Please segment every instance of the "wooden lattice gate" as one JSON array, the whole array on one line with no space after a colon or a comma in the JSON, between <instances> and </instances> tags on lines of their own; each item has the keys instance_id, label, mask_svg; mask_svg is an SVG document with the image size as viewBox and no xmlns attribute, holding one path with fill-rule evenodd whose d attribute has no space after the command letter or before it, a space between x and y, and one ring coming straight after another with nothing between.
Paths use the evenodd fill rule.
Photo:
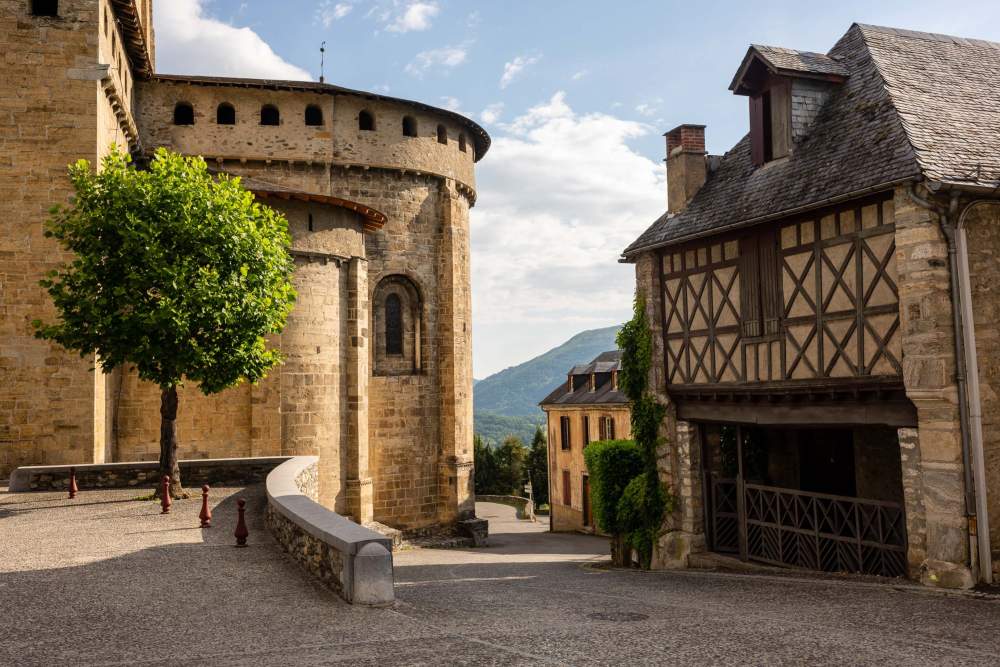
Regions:
<instances>
[{"instance_id":1,"label":"wooden lattice gate","mask_svg":"<svg viewBox=\"0 0 1000 667\"><path fill-rule=\"evenodd\" d=\"M822 571L859 573L901 578L907 574L907 541L904 507L897 503L812 493L789 489L750 484L743 484L743 498L740 504L740 481L731 479L711 479L710 529L713 549L722 552L742 553L746 559L782 566L790 566Z\"/></svg>"}]
</instances>

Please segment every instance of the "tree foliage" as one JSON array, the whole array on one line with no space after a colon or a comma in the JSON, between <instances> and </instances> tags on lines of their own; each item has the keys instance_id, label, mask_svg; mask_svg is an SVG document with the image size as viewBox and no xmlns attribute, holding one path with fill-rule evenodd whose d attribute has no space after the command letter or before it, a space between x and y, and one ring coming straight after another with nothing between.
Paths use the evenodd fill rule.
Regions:
<instances>
[{"instance_id":1,"label":"tree foliage","mask_svg":"<svg viewBox=\"0 0 1000 667\"><path fill-rule=\"evenodd\" d=\"M498 447L492 447L476 434L474 443L475 491L484 495L523 495L523 487L530 477L531 452L518 437L510 436Z\"/></svg>"},{"instance_id":2,"label":"tree foliage","mask_svg":"<svg viewBox=\"0 0 1000 667\"><path fill-rule=\"evenodd\" d=\"M277 212L258 203L236 178L211 176L202 158L181 156L160 148L146 171L135 168L127 155L116 150L107 156L96 173L84 159L70 166L69 175L76 194L69 206L54 208L45 233L74 255L71 261L50 272L41 283L51 297L59 317L55 323L34 322L37 334L85 357L96 352L103 371L131 364L142 379L161 387L161 467L177 481L175 492L180 490L173 422L176 417L176 387L185 380L195 382L204 394L215 393L244 381L258 381L281 360L278 351L267 347L265 336L282 331L295 298L287 221Z\"/></svg>"},{"instance_id":3,"label":"tree foliage","mask_svg":"<svg viewBox=\"0 0 1000 667\"><path fill-rule=\"evenodd\" d=\"M625 526L621 525L618 507L626 486L642 472L642 457L636 442L629 440L593 441L583 451L590 482L593 515L597 526L601 532L611 535L616 535L626 532Z\"/></svg>"},{"instance_id":4,"label":"tree foliage","mask_svg":"<svg viewBox=\"0 0 1000 667\"><path fill-rule=\"evenodd\" d=\"M528 459L528 479L531 483L534 503L538 506L549 503L548 451L547 440L545 432L541 427L537 427L531 444Z\"/></svg>"}]
</instances>

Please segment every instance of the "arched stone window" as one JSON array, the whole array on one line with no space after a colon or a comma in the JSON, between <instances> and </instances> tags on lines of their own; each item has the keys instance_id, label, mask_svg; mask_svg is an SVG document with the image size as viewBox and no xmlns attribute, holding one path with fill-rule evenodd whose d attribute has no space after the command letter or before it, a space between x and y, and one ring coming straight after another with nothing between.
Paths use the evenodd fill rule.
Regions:
<instances>
[{"instance_id":1,"label":"arched stone window","mask_svg":"<svg viewBox=\"0 0 1000 667\"><path fill-rule=\"evenodd\" d=\"M386 354L391 355L403 355L403 325L402 302L398 294L394 293L389 293L385 300L385 340Z\"/></svg>"},{"instance_id":2,"label":"arched stone window","mask_svg":"<svg viewBox=\"0 0 1000 667\"><path fill-rule=\"evenodd\" d=\"M360 131L375 131L375 118L373 114L368 111L361 111L358 118L359 128Z\"/></svg>"},{"instance_id":3,"label":"arched stone window","mask_svg":"<svg viewBox=\"0 0 1000 667\"><path fill-rule=\"evenodd\" d=\"M278 108L273 105L265 105L261 107L260 118L260 125L265 126L278 126L280 123L280 114Z\"/></svg>"},{"instance_id":4,"label":"arched stone window","mask_svg":"<svg viewBox=\"0 0 1000 667\"><path fill-rule=\"evenodd\" d=\"M446 127L442 124L437 125L437 137L438 143L443 144L448 144L448 136Z\"/></svg>"},{"instance_id":5,"label":"arched stone window","mask_svg":"<svg viewBox=\"0 0 1000 667\"><path fill-rule=\"evenodd\" d=\"M323 126L323 113L320 107L316 105L308 105L305 110L304 120L307 126Z\"/></svg>"},{"instance_id":6,"label":"arched stone window","mask_svg":"<svg viewBox=\"0 0 1000 667\"><path fill-rule=\"evenodd\" d=\"M419 289L411 279L402 275L390 275L379 281L375 288L371 304L372 330L374 334L374 342L372 346L372 373L377 376L388 376L417 374L422 373L424 344L423 317L423 303Z\"/></svg>"},{"instance_id":7,"label":"arched stone window","mask_svg":"<svg viewBox=\"0 0 1000 667\"><path fill-rule=\"evenodd\" d=\"M194 112L193 107L190 103L184 102L178 102L175 106L173 114L173 121L174 125L194 125Z\"/></svg>"},{"instance_id":8,"label":"arched stone window","mask_svg":"<svg viewBox=\"0 0 1000 667\"><path fill-rule=\"evenodd\" d=\"M405 116L402 121L402 125L403 135L409 137L416 137L418 136L416 120L410 116Z\"/></svg>"},{"instance_id":9,"label":"arched stone window","mask_svg":"<svg viewBox=\"0 0 1000 667\"><path fill-rule=\"evenodd\" d=\"M236 112L234 107L232 104L223 102L217 108L217 125L235 125L236 121Z\"/></svg>"},{"instance_id":10,"label":"arched stone window","mask_svg":"<svg viewBox=\"0 0 1000 667\"><path fill-rule=\"evenodd\" d=\"M465 134L463 133L459 135L459 148L461 152L467 152L467 147Z\"/></svg>"}]
</instances>

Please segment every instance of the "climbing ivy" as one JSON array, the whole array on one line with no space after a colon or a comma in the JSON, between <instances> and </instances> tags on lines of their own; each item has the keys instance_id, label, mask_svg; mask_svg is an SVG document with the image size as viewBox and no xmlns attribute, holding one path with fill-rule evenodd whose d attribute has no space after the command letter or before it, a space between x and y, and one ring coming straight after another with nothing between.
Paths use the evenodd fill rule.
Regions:
<instances>
[{"instance_id":1,"label":"climbing ivy","mask_svg":"<svg viewBox=\"0 0 1000 667\"><path fill-rule=\"evenodd\" d=\"M657 469L657 449L663 443L658 432L667 410L648 391L648 379L652 361L652 335L646 314L645 301L641 294L636 294L633 318L623 326L617 337L617 343L622 352L622 368L619 374L619 386L631 402L632 435L639 451L642 462L642 471L628 483L617 503L618 525L622 530L625 546L636 551L642 567L649 568L654 546L660 534L664 514L673 510L675 499L661 484Z\"/></svg>"}]
</instances>

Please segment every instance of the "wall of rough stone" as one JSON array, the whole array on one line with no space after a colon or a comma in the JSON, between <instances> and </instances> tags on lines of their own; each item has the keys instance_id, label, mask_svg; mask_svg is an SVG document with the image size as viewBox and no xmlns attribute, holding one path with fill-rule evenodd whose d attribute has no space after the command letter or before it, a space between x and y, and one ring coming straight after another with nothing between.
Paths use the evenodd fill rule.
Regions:
<instances>
[{"instance_id":1,"label":"wall of rough stone","mask_svg":"<svg viewBox=\"0 0 1000 667\"><path fill-rule=\"evenodd\" d=\"M1000 551L1000 330L997 325L1000 320L1000 203L977 205L969 210L966 227L970 282L979 377L984 453L988 489L987 497L991 527L991 541L994 551Z\"/></svg>"},{"instance_id":2,"label":"wall of rough stone","mask_svg":"<svg viewBox=\"0 0 1000 667\"><path fill-rule=\"evenodd\" d=\"M95 162L107 140L116 139L123 145L123 137L114 131L96 67L103 56L99 47L100 18L98 0L62 0L59 18L29 16L28 3L21 0L0 1L0 153L0 374L5 379L0 388L0 477L4 477L16 466L28 463L84 462L103 459L108 441L106 378L90 371L94 359L85 359L33 338L32 319L52 320L54 312L48 297L37 283L44 273L66 258L53 241L42 236L50 206L67 201L71 191L65 167L83 157Z\"/></svg>"},{"instance_id":3,"label":"wall of rough stone","mask_svg":"<svg viewBox=\"0 0 1000 667\"><path fill-rule=\"evenodd\" d=\"M260 87L242 87L156 79L140 84L139 124L148 147L167 146L185 153L236 159L272 159L396 167L453 178L473 188L475 151L468 129L448 116L416 109L405 104L371 99L360 95L339 94L335 95L305 90L271 90ZM195 110L195 124L190 126L173 126L173 109L178 102L188 102ZM236 111L236 125L217 125L216 108L223 102L232 104ZM280 125L260 126L260 109L265 103L279 107ZM318 127L306 126L304 120L305 107L311 103L322 108L324 124ZM375 114L376 128L373 132L359 130L358 115L363 109ZM418 130L418 137L403 136L402 124L403 116L415 118ZM437 126L444 125L449 137L448 144L438 143ZM467 137L466 152L459 150L459 137L462 133Z\"/></svg>"},{"instance_id":4,"label":"wall of rough stone","mask_svg":"<svg viewBox=\"0 0 1000 667\"><path fill-rule=\"evenodd\" d=\"M907 512L923 510L924 516L907 518L925 525L926 535L910 534L911 552L923 551L929 559L961 564L967 562L969 549L964 504L963 470L955 367L953 322L947 248L935 214L915 204L902 186L895 193L896 237L900 313L903 338L903 374L906 393L918 410L920 487L904 484L904 495L921 493L923 498L907 498ZM914 543L924 538L927 544Z\"/></svg>"}]
</instances>

